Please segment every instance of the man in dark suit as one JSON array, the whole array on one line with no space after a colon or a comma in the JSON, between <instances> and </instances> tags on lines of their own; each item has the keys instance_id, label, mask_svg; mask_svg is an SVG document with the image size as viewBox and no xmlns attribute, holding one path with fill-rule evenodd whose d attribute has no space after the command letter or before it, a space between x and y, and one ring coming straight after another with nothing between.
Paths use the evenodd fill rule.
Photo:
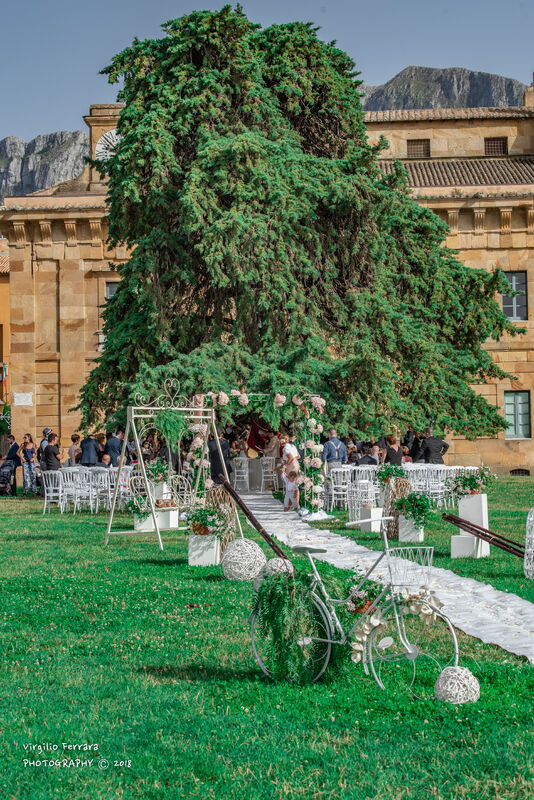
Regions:
<instances>
[{"instance_id":1,"label":"man in dark suit","mask_svg":"<svg viewBox=\"0 0 534 800\"><path fill-rule=\"evenodd\" d=\"M210 465L211 479L217 484L221 483L219 475L224 473L216 440L213 436L208 442L208 450ZM220 429L217 433L226 469L228 476L233 472L230 461L230 443L224 438Z\"/></svg>"},{"instance_id":2,"label":"man in dark suit","mask_svg":"<svg viewBox=\"0 0 534 800\"><path fill-rule=\"evenodd\" d=\"M425 460L425 463L436 464L443 464L443 456L449 448L449 446L442 438L433 436L433 429L428 427L425 431L425 437L421 445L421 450Z\"/></svg>"},{"instance_id":3,"label":"man in dark suit","mask_svg":"<svg viewBox=\"0 0 534 800\"><path fill-rule=\"evenodd\" d=\"M110 462L113 467L117 466L118 460L122 451L122 442L124 438L124 432L119 430L116 434L112 434L107 440L104 453L110 456Z\"/></svg>"}]
</instances>

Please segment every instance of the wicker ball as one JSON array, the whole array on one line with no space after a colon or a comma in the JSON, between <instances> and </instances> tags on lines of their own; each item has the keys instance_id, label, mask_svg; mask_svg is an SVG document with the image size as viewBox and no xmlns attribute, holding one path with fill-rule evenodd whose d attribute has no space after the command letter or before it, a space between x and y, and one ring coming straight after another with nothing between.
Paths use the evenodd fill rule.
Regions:
<instances>
[{"instance_id":1,"label":"wicker ball","mask_svg":"<svg viewBox=\"0 0 534 800\"><path fill-rule=\"evenodd\" d=\"M224 575L228 580L232 580L247 581L254 580L266 564L266 556L260 547L254 542L250 540L242 538L238 538L228 544L224 552L221 562Z\"/></svg>"},{"instance_id":2,"label":"wicker ball","mask_svg":"<svg viewBox=\"0 0 534 800\"><path fill-rule=\"evenodd\" d=\"M469 669L462 667L446 667L437 678L434 689L436 699L446 701L452 704L461 704L469 702L476 702L480 697L480 686L476 677L471 673Z\"/></svg>"},{"instance_id":3,"label":"wicker ball","mask_svg":"<svg viewBox=\"0 0 534 800\"><path fill-rule=\"evenodd\" d=\"M269 559L262 570L262 574L267 575L272 575L287 572L291 574L294 572L294 566L289 560L277 557Z\"/></svg>"}]
</instances>

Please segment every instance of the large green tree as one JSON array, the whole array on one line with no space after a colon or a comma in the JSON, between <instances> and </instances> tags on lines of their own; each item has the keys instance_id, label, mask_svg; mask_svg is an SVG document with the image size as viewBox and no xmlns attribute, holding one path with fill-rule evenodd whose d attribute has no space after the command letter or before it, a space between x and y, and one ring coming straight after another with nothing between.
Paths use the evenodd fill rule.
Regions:
<instances>
[{"instance_id":1,"label":"large green tree","mask_svg":"<svg viewBox=\"0 0 534 800\"><path fill-rule=\"evenodd\" d=\"M82 391L81 408L88 424L124 405L137 387L152 389L169 376L178 377L186 394L245 385L249 391L316 392L327 398L330 417L364 435L401 425L429 423L469 435L491 434L505 426L497 411L471 389L470 384L505 375L482 346L486 338L514 332L493 298L507 286L502 273L466 268L444 244L446 225L411 199L402 167L386 178L376 161L382 145L371 147L367 138L354 63L344 52L320 40L312 24L296 23L261 28L251 23L239 8L197 12L165 24L163 39L137 41L115 57L106 71L111 82L125 81L118 98L125 103L117 128L122 137L115 155L99 167L109 182L109 228L111 243L125 243L134 250L128 262L118 268L122 283L104 311L105 348Z\"/></svg>"}]
</instances>

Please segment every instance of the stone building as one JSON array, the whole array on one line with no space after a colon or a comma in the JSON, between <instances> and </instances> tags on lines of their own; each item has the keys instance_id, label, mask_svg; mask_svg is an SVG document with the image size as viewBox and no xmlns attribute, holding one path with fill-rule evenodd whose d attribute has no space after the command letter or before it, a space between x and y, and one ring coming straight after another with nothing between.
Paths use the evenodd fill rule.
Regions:
<instances>
[{"instance_id":1,"label":"stone building","mask_svg":"<svg viewBox=\"0 0 534 800\"><path fill-rule=\"evenodd\" d=\"M531 443L534 376L534 84L525 94L524 107L443 109L367 112L366 119L370 141L375 142L384 134L390 147L380 154L383 170L391 171L393 158L400 159L406 167L415 199L438 214L450 227L447 244L458 250L460 259L470 266L488 269L503 267L518 295L501 299L505 313L528 331L525 335L487 344L495 358L514 376L513 380L491 382L476 389L501 408L512 426L496 439L480 439L473 443L458 437L453 440L448 461L459 463L486 463L505 473L512 469L534 470L534 453ZM101 345L101 308L113 291L118 278L112 267L128 257L124 248L106 249L105 187L89 167L76 179L28 196L7 198L0 212L0 234L8 238L10 258L9 292L11 337L11 387L13 402L13 430L36 432L47 425L59 431L64 445L79 423L78 413L70 411L77 401L78 392ZM93 105L85 119L90 131L91 155L103 158L113 145L120 105Z\"/></svg>"}]
</instances>

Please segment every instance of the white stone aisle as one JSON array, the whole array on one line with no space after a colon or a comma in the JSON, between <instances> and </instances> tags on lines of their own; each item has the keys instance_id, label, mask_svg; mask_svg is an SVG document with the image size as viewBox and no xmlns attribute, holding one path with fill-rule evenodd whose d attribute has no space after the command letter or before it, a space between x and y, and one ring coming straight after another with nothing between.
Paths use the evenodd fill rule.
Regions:
<instances>
[{"instance_id":1,"label":"white stone aisle","mask_svg":"<svg viewBox=\"0 0 534 800\"><path fill-rule=\"evenodd\" d=\"M492 586L469 578L461 577L449 570L433 567L430 572L430 587L443 604L443 609L454 625L466 633L488 643L495 644L516 655L525 656L534 664L534 605L512 593L496 590ZM358 561L367 570L380 554L359 545L353 540L327 530L321 530L311 527L294 512L283 512L282 504L269 494L243 494L244 501L269 534L283 543L291 546L307 543L324 548L327 552L316 557L340 568L352 569ZM372 577L380 582L382 573L378 572Z\"/></svg>"}]
</instances>

